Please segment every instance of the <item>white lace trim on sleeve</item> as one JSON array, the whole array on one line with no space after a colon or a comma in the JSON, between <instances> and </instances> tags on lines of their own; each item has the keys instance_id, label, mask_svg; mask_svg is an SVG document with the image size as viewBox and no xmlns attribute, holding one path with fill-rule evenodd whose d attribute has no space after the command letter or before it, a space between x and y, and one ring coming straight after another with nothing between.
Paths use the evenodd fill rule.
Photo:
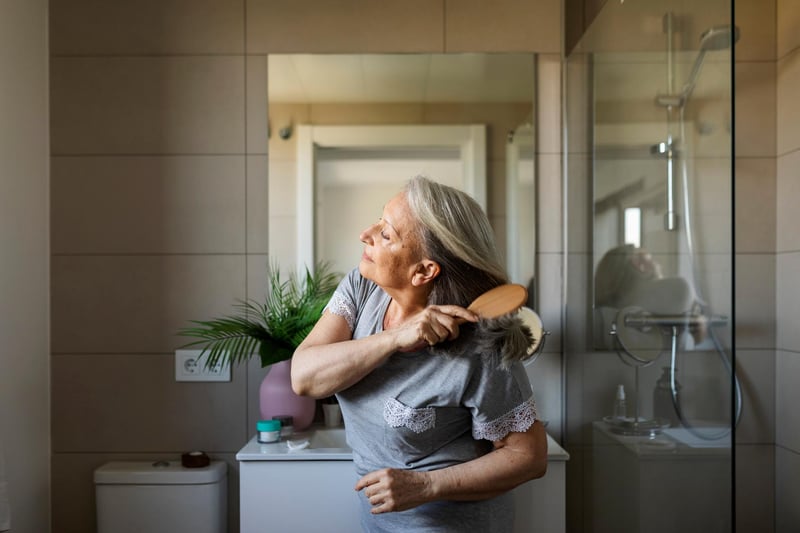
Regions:
<instances>
[{"instance_id":1,"label":"white lace trim on sleeve","mask_svg":"<svg viewBox=\"0 0 800 533\"><path fill-rule=\"evenodd\" d=\"M473 424L472 435L476 440L483 439L492 441L496 441L501 439L511 432L523 432L529 429L538 417L533 396L530 398L507 413L498 418L488 422Z\"/></svg>"},{"instance_id":2,"label":"white lace trim on sleeve","mask_svg":"<svg viewBox=\"0 0 800 533\"><path fill-rule=\"evenodd\" d=\"M343 295L336 291L325 308L334 314L345 318L351 331L353 331L355 324L355 310L353 306Z\"/></svg>"}]
</instances>

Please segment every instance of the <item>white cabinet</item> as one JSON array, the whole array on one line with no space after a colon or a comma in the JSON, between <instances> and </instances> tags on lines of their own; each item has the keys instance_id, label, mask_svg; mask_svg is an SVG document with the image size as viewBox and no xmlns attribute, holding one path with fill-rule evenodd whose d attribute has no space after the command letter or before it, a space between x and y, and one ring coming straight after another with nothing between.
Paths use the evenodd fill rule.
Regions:
<instances>
[{"instance_id":1,"label":"white cabinet","mask_svg":"<svg viewBox=\"0 0 800 533\"><path fill-rule=\"evenodd\" d=\"M236 454L240 464L240 533L261 533L293 531L305 533L352 533L361 531L358 513L358 497L354 489L357 478L351 459L350 449L344 448L319 448L313 446L297 452L289 452L285 443L261 445L254 438ZM565 528L565 466L569 456L557 443L548 436L548 471L545 477L527 483L513 490L516 507L515 533L562 533ZM309 438L312 443L325 440L315 437L311 431Z\"/></svg>"}]
</instances>

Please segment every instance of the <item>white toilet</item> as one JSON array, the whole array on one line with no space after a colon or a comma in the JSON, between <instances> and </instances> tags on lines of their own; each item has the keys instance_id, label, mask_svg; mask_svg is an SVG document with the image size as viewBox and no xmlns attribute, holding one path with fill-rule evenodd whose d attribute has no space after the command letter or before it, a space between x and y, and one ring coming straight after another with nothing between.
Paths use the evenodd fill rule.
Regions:
<instances>
[{"instance_id":1,"label":"white toilet","mask_svg":"<svg viewBox=\"0 0 800 533\"><path fill-rule=\"evenodd\" d=\"M110 462L95 470L94 475L96 493L97 533L227 533L227 464L222 461L212 461L207 467L193 468L183 467L179 461L159 461L155 462Z\"/></svg>"}]
</instances>

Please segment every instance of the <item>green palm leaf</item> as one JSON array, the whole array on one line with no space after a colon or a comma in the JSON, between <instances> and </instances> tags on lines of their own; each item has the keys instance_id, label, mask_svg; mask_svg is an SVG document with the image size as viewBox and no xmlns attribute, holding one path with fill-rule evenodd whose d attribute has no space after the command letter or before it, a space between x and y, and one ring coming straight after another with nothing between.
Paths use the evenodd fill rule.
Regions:
<instances>
[{"instance_id":1,"label":"green palm leaf","mask_svg":"<svg viewBox=\"0 0 800 533\"><path fill-rule=\"evenodd\" d=\"M313 274L308 269L301 283L295 275L290 275L288 280L282 280L278 266L272 266L269 281L269 291L263 303L251 299L236 301L233 315L206 320L191 320L193 326L180 329L178 335L196 339L182 347L187 348L199 348L208 355L205 361L207 367L215 366L218 362L236 364L244 362L256 353L260 356L262 367L291 358L295 349L309 333L318 320L339 282L340 275L330 272L329 264L323 262L318 264Z\"/></svg>"}]
</instances>

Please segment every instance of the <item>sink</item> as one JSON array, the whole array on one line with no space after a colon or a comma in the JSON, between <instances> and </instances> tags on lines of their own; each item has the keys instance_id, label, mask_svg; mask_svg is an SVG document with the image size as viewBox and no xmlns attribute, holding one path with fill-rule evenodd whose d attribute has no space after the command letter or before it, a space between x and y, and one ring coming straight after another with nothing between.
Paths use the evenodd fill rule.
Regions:
<instances>
[{"instance_id":1,"label":"sink","mask_svg":"<svg viewBox=\"0 0 800 533\"><path fill-rule=\"evenodd\" d=\"M310 442L309 449L345 449L349 451L350 449L346 441L345 428L329 428L319 428L311 432L309 440ZM291 440L299 439L303 434L299 434Z\"/></svg>"}]
</instances>

